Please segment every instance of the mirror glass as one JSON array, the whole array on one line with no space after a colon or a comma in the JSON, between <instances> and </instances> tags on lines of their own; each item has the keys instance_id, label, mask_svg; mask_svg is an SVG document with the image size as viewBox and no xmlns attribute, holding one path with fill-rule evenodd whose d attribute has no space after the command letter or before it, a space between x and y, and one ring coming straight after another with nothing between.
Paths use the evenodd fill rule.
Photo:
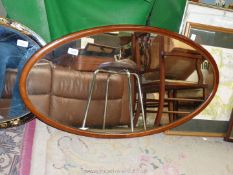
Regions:
<instances>
[{"instance_id":1,"label":"mirror glass","mask_svg":"<svg viewBox=\"0 0 233 175\"><path fill-rule=\"evenodd\" d=\"M27 61L37 50L41 48L45 43L41 38L29 29L14 21L9 20L4 18L0 18L0 56L1 54L0 63L0 128L7 127L18 125L32 118L29 112L25 106L20 96L19 89L19 78L21 74L24 65Z\"/></svg>"},{"instance_id":2,"label":"mirror glass","mask_svg":"<svg viewBox=\"0 0 233 175\"><path fill-rule=\"evenodd\" d=\"M200 46L185 38L173 33L165 32L161 29L135 26L130 28L118 27L104 27L76 33L67 36L48 45L35 54L25 67L21 81L22 85L21 91L24 96L24 100L28 108L40 119L53 126L66 131L74 133L97 137L127 137L145 135L162 131L180 124L193 117L207 105L216 91L217 83L217 69L213 58ZM142 106L139 90L139 86L141 88ZM93 81L94 73L95 71L96 79ZM139 80L139 84L135 75L138 75Z\"/></svg>"}]
</instances>

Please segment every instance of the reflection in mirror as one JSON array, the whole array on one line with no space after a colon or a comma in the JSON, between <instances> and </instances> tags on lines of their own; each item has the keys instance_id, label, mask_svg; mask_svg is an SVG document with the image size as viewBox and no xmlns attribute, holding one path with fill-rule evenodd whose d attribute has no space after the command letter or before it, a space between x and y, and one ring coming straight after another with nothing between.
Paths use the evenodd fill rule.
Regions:
<instances>
[{"instance_id":1,"label":"reflection in mirror","mask_svg":"<svg viewBox=\"0 0 233 175\"><path fill-rule=\"evenodd\" d=\"M215 81L212 64L199 51L183 42L167 36L154 33L130 31L116 31L97 34L70 41L59 45L42 56L30 69L26 79L26 88L27 96L32 106L36 111L38 117L43 116L49 120L54 121L63 125L79 130L85 128L87 132L103 134L126 134L142 132L168 125L191 114L203 104L213 91ZM140 97L138 91L138 85L135 78L131 76L131 89L132 105L130 105L130 101L127 75L121 73L128 69L129 65L137 69L136 72L140 78L141 91L143 95L143 109L140 105ZM102 69L110 71L111 76L104 71L96 74L96 79L91 97L89 110L86 111L93 78L93 72ZM130 115L130 106L133 106L133 119ZM144 125L144 120L142 114L144 108L146 127ZM104 115L106 101L107 99L106 115ZM118 64L106 64L106 62L113 62ZM108 79L109 78L109 85L107 86ZM129 72L133 72L131 68Z\"/></svg>"},{"instance_id":2,"label":"reflection in mirror","mask_svg":"<svg viewBox=\"0 0 233 175\"><path fill-rule=\"evenodd\" d=\"M6 19L0 18L0 56L1 54L0 63L0 127L8 127L20 124L21 122L21 117L24 117L30 113L25 106L20 96L19 89L19 78L21 74L24 65L34 52L38 50L41 47L39 43L40 38L37 40L38 37L33 34L30 30L25 28L16 22L10 21ZM23 120L27 119L22 119Z\"/></svg>"}]
</instances>

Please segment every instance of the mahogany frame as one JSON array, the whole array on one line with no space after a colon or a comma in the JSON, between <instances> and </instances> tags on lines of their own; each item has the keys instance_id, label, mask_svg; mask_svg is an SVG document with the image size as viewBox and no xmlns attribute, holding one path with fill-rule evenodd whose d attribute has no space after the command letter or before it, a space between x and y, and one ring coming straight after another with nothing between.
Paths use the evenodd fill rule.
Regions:
<instances>
[{"instance_id":1,"label":"mahogany frame","mask_svg":"<svg viewBox=\"0 0 233 175\"><path fill-rule=\"evenodd\" d=\"M33 55L31 59L27 63L24 68L21 75L20 82L20 92L23 100L25 104L31 112L41 120L47 124L60 130L75 134L92 137L99 138L125 138L138 137L155 134L161 132L165 131L171 128L173 128L184 123L188 121L201 112L210 102L213 98L217 90L219 82L219 74L217 66L212 56L203 47L187 38L181 35L165 30L153 27L133 25L114 25L110 26L105 26L84 30L67 35L48 44ZM57 47L67 43L71 41L76 40L88 36L106 32L112 32L114 31L123 31L146 32L155 33L161 35L165 35L181 41L189 45L199 51L203 56L207 58L213 67L214 79L214 85L213 90L210 95L203 104L198 107L195 111L180 119L175 122L171 123L167 125L156 128L150 130L132 133L122 134L102 134L86 131L81 130L67 126L53 120L42 114L35 108L30 101L27 95L26 85L26 81L31 69L36 62L41 58ZM162 91L163 83L161 83L160 88Z\"/></svg>"}]
</instances>

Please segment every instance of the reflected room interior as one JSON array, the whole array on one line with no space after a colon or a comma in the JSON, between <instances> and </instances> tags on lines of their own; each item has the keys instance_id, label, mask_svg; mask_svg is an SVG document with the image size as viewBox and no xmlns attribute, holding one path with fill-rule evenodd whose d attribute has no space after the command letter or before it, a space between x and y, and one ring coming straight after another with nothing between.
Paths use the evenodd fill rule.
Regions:
<instances>
[{"instance_id":1,"label":"reflected room interior","mask_svg":"<svg viewBox=\"0 0 233 175\"><path fill-rule=\"evenodd\" d=\"M2 18L0 18L0 56L1 54L0 63L0 128L8 127L17 125L22 124L25 119L26 122L26 118L33 118L28 116L30 113L24 104L21 98L19 90L19 79L23 68L28 59L45 43L29 29L25 28L19 23ZM21 123L21 117L25 117Z\"/></svg>"},{"instance_id":2,"label":"reflected room interior","mask_svg":"<svg viewBox=\"0 0 233 175\"><path fill-rule=\"evenodd\" d=\"M78 129L82 128L92 81L93 77L93 72L97 70L102 63L109 62L118 62L124 59L133 61L137 68L137 73L140 79L141 90L143 97L143 108L145 112L146 128L148 130L163 126L178 120L194 112L200 105L204 103L213 90L214 84L213 70L211 65L208 60L195 49L187 44L175 39L153 33L128 31L118 31L98 34L86 37L66 43L50 52L41 58L34 64L27 77L26 86L27 94L30 102L40 114L47 117L52 120L67 126ZM106 88L108 73L98 73L97 76L85 124L87 130L96 133L103 133L118 134L131 133L132 124L130 120L128 80L126 75L115 73L110 76L107 97L106 119L104 121L104 116L106 96ZM144 132L143 124L142 110L140 103L136 80L134 77L131 77L131 92L133 111L133 132Z\"/></svg>"}]
</instances>

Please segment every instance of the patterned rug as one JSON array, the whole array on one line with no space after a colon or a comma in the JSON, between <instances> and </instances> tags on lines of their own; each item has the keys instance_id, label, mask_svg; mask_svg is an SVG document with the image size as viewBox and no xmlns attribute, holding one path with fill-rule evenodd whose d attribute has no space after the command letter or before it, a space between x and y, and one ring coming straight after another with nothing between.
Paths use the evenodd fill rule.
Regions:
<instances>
[{"instance_id":1,"label":"patterned rug","mask_svg":"<svg viewBox=\"0 0 233 175\"><path fill-rule=\"evenodd\" d=\"M26 175L30 174L33 175L71 175L75 174L82 175L166 175L233 175L233 143L224 142L222 138L182 137L184 136L169 136L162 134L158 134L139 138L123 139L98 139L78 136L57 130L37 121L35 131L32 150L31 161L30 169L25 172L21 171L21 174Z\"/></svg>"},{"instance_id":2,"label":"patterned rug","mask_svg":"<svg viewBox=\"0 0 233 175\"><path fill-rule=\"evenodd\" d=\"M20 153L22 145L23 135L25 126L23 124L22 126L5 129L1 129L0 132L0 174L3 175L17 175L19 166Z\"/></svg>"},{"instance_id":3,"label":"patterned rug","mask_svg":"<svg viewBox=\"0 0 233 175\"><path fill-rule=\"evenodd\" d=\"M21 148L22 147L20 155L20 160L18 173L23 175L30 174L31 160L33 144L35 128L36 126L36 120L33 120L29 122L25 126L23 139Z\"/></svg>"}]
</instances>

